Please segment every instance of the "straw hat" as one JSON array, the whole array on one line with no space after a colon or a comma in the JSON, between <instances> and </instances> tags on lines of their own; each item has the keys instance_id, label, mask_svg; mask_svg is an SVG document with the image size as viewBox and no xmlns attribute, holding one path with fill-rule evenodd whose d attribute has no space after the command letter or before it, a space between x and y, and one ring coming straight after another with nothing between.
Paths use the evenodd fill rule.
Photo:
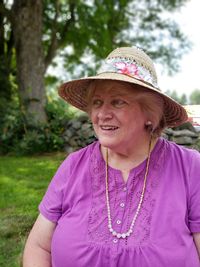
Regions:
<instances>
[{"instance_id":1,"label":"straw hat","mask_svg":"<svg viewBox=\"0 0 200 267\"><path fill-rule=\"evenodd\" d=\"M130 83L139 85L143 87L159 94L163 98L164 102L164 113L166 124L169 127L177 126L187 121L188 117L185 109L181 105L171 98L162 92L159 88L157 84L157 77L155 69L152 61L148 55L143 51L136 47L122 47L114 50L109 54L100 70L96 76L88 77L70 81L65 83L60 86L59 91L59 95L66 101L77 108L83 111L87 111L87 104L86 100L87 90L90 83L94 80L111 80L128 82Z\"/></svg>"}]
</instances>

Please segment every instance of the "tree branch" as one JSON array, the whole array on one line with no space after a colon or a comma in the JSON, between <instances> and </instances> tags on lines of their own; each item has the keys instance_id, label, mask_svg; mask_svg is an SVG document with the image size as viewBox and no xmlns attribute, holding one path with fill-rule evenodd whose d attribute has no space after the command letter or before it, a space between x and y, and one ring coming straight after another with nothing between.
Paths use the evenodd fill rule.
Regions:
<instances>
[{"instance_id":1,"label":"tree branch","mask_svg":"<svg viewBox=\"0 0 200 267\"><path fill-rule=\"evenodd\" d=\"M7 58L9 69L11 66L11 62L13 54L14 41L14 37L13 30L11 30L10 35L10 37L7 42Z\"/></svg>"},{"instance_id":2,"label":"tree branch","mask_svg":"<svg viewBox=\"0 0 200 267\"><path fill-rule=\"evenodd\" d=\"M71 25L71 24L75 22L75 5L72 0L72 4L71 2L69 7L70 13L70 19L66 21L65 26L64 24L63 30L61 34L61 40L63 40L63 39L66 34L66 33Z\"/></svg>"},{"instance_id":3,"label":"tree branch","mask_svg":"<svg viewBox=\"0 0 200 267\"><path fill-rule=\"evenodd\" d=\"M47 54L45 58L45 70L48 67L55 55L58 48L62 46L64 37L66 34L70 26L75 20L74 12L75 8L75 4L73 3L71 3L69 7L70 13L70 19L66 21L66 22L61 33L60 34L60 38L57 37L57 22L59 14L59 6L58 1L56 1L55 8L56 12L55 13L51 35L51 40L49 48Z\"/></svg>"},{"instance_id":4,"label":"tree branch","mask_svg":"<svg viewBox=\"0 0 200 267\"><path fill-rule=\"evenodd\" d=\"M58 40L56 35L57 33L57 23L59 12L59 5L60 7L59 1L56 1L54 2L55 6L55 14L54 18L52 22L51 39L50 44L48 49L47 54L45 58L45 68L46 70L49 64L50 64L52 60L55 55L55 53L57 49L58 44Z\"/></svg>"}]
</instances>

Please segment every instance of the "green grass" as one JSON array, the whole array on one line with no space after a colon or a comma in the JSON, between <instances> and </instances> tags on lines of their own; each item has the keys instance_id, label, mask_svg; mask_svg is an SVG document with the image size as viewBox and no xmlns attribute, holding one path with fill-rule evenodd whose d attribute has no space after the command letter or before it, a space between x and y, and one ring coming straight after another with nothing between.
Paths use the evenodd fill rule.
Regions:
<instances>
[{"instance_id":1,"label":"green grass","mask_svg":"<svg viewBox=\"0 0 200 267\"><path fill-rule=\"evenodd\" d=\"M47 187L49 182L59 165L66 156L62 154L53 154L44 156L24 157L4 156L0 157L0 267L19 267L22 253L25 241L30 230L38 214L38 206Z\"/></svg>"}]
</instances>

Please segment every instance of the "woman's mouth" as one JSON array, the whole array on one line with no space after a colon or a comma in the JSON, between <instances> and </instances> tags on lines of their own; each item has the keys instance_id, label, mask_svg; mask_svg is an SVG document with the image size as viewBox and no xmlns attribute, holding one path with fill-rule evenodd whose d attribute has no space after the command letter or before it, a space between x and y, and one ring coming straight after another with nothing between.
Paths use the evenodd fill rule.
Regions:
<instances>
[{"instance_id":1,"label":"woman's mouth","mask_svg":"<svg viewBox=\"0 0 200 267\"><path fill-rule=\"evenodd\" d=\"M116 130L120 127L109 125L102 125L100 126L101 130L112 131Z\"/></svg>"}]
</instances>

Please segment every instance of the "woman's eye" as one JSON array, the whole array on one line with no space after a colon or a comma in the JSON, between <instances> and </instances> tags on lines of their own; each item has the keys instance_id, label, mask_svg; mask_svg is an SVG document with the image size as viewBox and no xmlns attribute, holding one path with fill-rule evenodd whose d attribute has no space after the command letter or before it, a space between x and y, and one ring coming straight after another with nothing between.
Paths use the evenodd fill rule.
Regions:
<instances>
[{"instance_id":1,"label":"woman's eye","mask_svg":"<svg viewBox=\"0 0 200 267\"><path fill-rule=\"evenodd\" d=\"M92 106L96 107L100 107L102 103L102 101L98 99L94 99L92 103Z\"/></svg>"},{"instance_id":2,"label":"woman's eye","mask_svg":"<svg viewBox=\"0 0 200 267\"><path fill-rule=\"evenodd\" d=\"M112 103L115 107L120 107L125 105L127 103L125 101L120 99L115 99L117 100L113 100Z\"/></svg>"}]
</instances>

